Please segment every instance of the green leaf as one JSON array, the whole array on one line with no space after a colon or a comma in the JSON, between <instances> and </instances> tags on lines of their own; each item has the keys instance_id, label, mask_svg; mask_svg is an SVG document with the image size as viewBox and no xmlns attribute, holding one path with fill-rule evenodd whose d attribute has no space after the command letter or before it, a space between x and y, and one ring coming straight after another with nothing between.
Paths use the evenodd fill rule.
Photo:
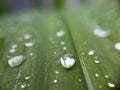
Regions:
<instances>
[{"instance_id":1,"label":"green leaf","mask_svg":"<svg viewBox=\"0 0 120 90\"><path fill-rule=\"evenodd\" d=\"M119 79L120 81L119 74L120 76L119 69L119 51L114 48L114 44L119 41L120 35L119 26L115 22L119 19L117 15L113 19L108 19L102 16L99 16L94 13L98 9L93 9L93 8L89 11L82 7L80 8L82 9L59 12L44 13L36 11L27 12L9 15L1 18L0 23L0 90L22 90L20 89L27 90L102 90L100 89L107 90L114 90L119 89ZM76 60L75 65L71 68L67 69L61 65L60 60L66 53L72 54ZM110 36L105 38L101 38L93 34L94 29L97 24L102 28L108 29L112 32ZM12 67L7 63L9 59L19 55L25 55L25 60L21 64L16 67ZM107 13L109 8L109 10L114 7L109 5L104 7L108 8L103 12ZM17 45L16 51L10 51L13 47L13 45ZM89 51L94 50L96 52L92 55L89 55ZM62 30L62 35L58 35L57 33L61 32ZM100 14L103 10L100 7ZM96 19L101 23L96 23ZM25 43L30 43L27 47ZM117 14L116 10L114 9L115 14ZM99 61L99 63L96 63L95 60ZM61 44L62 41L65 44ZM30 45L31 42L34 45ZM106 26L106 22L108 23ZM104 14L107 15L109 14Z\"/></svg>"}]
</instances>

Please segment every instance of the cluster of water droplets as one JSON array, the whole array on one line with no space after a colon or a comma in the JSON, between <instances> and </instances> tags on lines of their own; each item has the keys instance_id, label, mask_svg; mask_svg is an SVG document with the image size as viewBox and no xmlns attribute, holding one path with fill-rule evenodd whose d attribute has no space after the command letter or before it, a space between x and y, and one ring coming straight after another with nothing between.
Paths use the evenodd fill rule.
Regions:
<instances>
[{"instance_id":1,"label":"cluster of water droplets","mask_svg":"<svg viewBox=\"0 0 120 90\"><path fill-rule=\"evenodd\" d=\"M74 65L76 61L76 60L73 56L73 55L69 53L66 53L67 48L66 46L66 42L63 40L61 41L60 42L60 43L62 47L62 48L65 52L66 54L65 54L60 58L60 62L63 67L67 69L70 68L72 68ZM64 36L65 35L65 31L63 30L58 30L60 31L56 32L56 36L60 38Z\"/></svg>"},{"instance_id":2,"label":"cluster of water droplets","mask_svg":"<svg viewBox=\"0 0 120 90\"><path fill-rule=\"evenodd\" d=\"M105 30L103 29L98 25L97 24L93 31L93 34L101 38L106 38L111 35L111 31L109 30ZM116 42L115 44L114 42L113 48L119 51L120 51L120 42ZM120 21L120 20L119 19L119 21Z\"/></svg>"},{"instance_id":3,"label":"cluster of water droplets","mask_svg":"<svg viewBox=\"0 0 120 90\"><path fill-rule=\"evenodd\" d=\"M24 55L23 55L19 54L21 55L11 56L13 57L9 56L8 63L10 67L16 67L21 65L25 60L26 56ZM23 37L19 37L18 40L25 40L29 41L32 37L32 35L28 33L26 33L26 35L25 33ZM9 53L15 53L18 46L17 44L13 44L12 46L11 44L11 47L9 51ZM34 42L27 42L24 44L26 47L30 47L29 48L33 46L34 44ZM33 56L33 52L32 54L31 52L29 56Z\"/></svg>"},{"instance_id":4,"label":"cluster of water droplets","mask_svg":"<svg viewBox=\"0 0 120 90\"><path fill-rule=\"evenodd\" d=\"M25 77L24 75L24 80L20 81L22 82L18 81L17 85L22 89L24 89L31 86L29 82L29 81L31 78L31 76L30 75L26 75Z\"/></svg>"},{"instance_id":5,"label":"cluster of water droplets","mask_svg":"<svg viewBox=\"0 0 120 90\"><path fill-rule=\"evenodd\" d=\"M97 55L96 57L95 54L95 50L89 50L88 53L89 56L95 56L94 58L94 63L96 64L100 64L102 62L99 61ZM111 82L109 82L107 83L108 87L113 88L115 87L115 84ZM98 73L96 73L94 74L96 78L98 78L102 76ZM109 79L109 75L105 74L104 77L105 79ZM103 86L101 85L99 85L98 88L103 88Z\"/></svg>"},{"instance_id":6,"label":"cluster of water droplets","mask_svg":"<svg viewBox=\"0 0 120 90\"><path fill-rule=\"evenodd\" d=\"M9 53L15 53L16 52L17 44L13 44L9 50Z\"/></svg>"}]
</instances>

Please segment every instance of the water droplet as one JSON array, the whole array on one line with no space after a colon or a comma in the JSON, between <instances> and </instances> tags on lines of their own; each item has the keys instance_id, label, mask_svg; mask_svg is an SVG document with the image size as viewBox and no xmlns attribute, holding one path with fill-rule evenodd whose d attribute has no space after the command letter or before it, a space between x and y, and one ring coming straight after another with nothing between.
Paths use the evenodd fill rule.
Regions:
<instances>
[{"instance_id":1,"label":"water droplet","mask_svg":"<svg viewBox=\"0 0 120 90\"><path fill-rule=\"evenodd\" d=\"M105 75L105 78L109 78L109 76L107 75Z\"/></svg>"},{"instance_id":2,"label":"water droplet","mask_svg":"<svg viewBox=\"0 0 120 90\"><path fill-rule=\"evenodd\" d=\"M30 84L27 84L27 87L30 87Z\"/></svg>"},{"instance_id":3,"label":"water droplet","mask_svg":"<svg viewBox=\"0 0 120 90\"><path fill-rule=\"evenodd\" d=\"M28 42L24 44L26 45L24 46L29 47L31 47L35 44L32 42Z\"/></svg>"},{"instance_id":4,"label":"water droplet","mask_svg":"<svg viewBox=\"0 0 120 90\"><path fill-rule=\"evenodd\" d=\"M97 64L101 63L99 62L101 61L95 60L93 61Z\"/></svg>"},{"instance_id":5,"label":"water droplet","mask_svg":"<svg viewBox=\"0 0 120 90\"><path fill-rule=\"evenodd\" d=\"M28 40L29 39L32 37L30 34L25 34L24 37L24 39Z\"/></svg>"},{"instance_id":6,"label":"water droplet","mask_svg":"<svg viewBox=\"0 0 120 90\"><path fill-rule=\"evenodd\" d=\"M115 84L114 84L110 82L109 81L108 86L112 88L115 87Z\"/></svg>"},{"instance_id":7,"label":"water droplet","mask_svg":"<svg viewBox=\"0 0 120 90\"><path fill-rule=\"evenodd\" d=\"M64 41L59 42L62 44L60 45L66 45L66 42Z\"/></svg>"},{"instance_id":8,"label":"water droplet","mask_svg":"<svg viewBox=\"0 0 120 90\"><path fill-rule=\"evenodd\" d=\"M101 28L99 27L101 26L96 26L94 30L94 35L99 36L97 37L105 38L109 36L111 34L110 31L106 30L104 30Z\"/></svg>"},{"instance_id":9,"label":"water droplet","mask_svg":"<svg viewBox=\"0 0 120 90\"><path fill-rule=\"evenodd\" d=\"M14 49L17 48L17 44L15 44L10 47Z\"/></svg>"},{"instance_id":10,"label":"water droplet","mask_svg":"<svg viewBox=\"0 0 120 90\"><path fill-rule=\"evenodd\" d=\"M67 50L67 47L63 47L63 50Z\"/></svg>"},{"instance_id":11,"label":"water droplet","mask_svg":"<svg viewBox=\"0 0 120 90\"><path fill-rule=\"evenodd\" d=\"M97 77L98 79L99 75L98 72L97 74L96 72L95 77Z\"/></svg>"},{"instance_id":12,"label":"water droplet","mask_svg":"<svg viewBox=\"0 0 120 90\"><path fill-rule=\"evenodd\" d=\"M63 37L65 33L64 30L61 30L57 32L56 35L58 37Z\"/></svg>"},{"instance_id":13,"label":"water droplet","mask_svg":"<svg viewBox=\"0 0 120 90\"><path fill-rule=\"evenodd\" d=\"M56 79L52 81L55 83L58 83L58 80Z\"/></svg>"},{"instance_id":14,"label":"water droplet","mask_svg":"<svg viewBox=\"0 0 120 90\"><path fill-rule=\"evenodd\" d=\"M90 50L88 53L88 55L94 55L95 53L95 51L94 50Z\"/></svg>"},{"instance_id":15,"label":"water droplet","mask_svg":"<svg viewBox=\"0 0 120 90\"><path fill-rule=\"evenodd\" d=\"M95 57L93 58L97 60L98 58L99 57Z\"/></svg>"},{"instance_id":16,"label":"water droplet","mask_svg":"<svg viewBox=\"0 0 120 90\"><path fill-rule=\"evenodd\" d=\"M33 56L33 53L30 53L30 56Z\"/></svg>"},{"instance_id":17,"label":"water droplet","mask_svg":"<svg viewBox=\"0 0 120 90\"><path fill-rule=\"evenodd\" d=\"M102 88L102 85L97 86L100 88Z\"/></svg>"},{"instance_id":18,"label":"water droplet","mask_svg":"<svg viewBox=\"0 0 120 90\"><path fill-rule=\"evenodd\" d=\"M54 51L53 54L56 54L58 52Z\"/></svg>"},{"instance_id":19,"label":"water droplet","mask_svg":"<svg viewBox=\"0 0 120 90\"><path fill-rule=\"evenodd\" d=\"M83 55L85 55L84 51L82 54Z\"/></svg>"},{"instance_id":20,"label":"water droplet","mask_svg":"<svg viewBox=\"0 0 120 90\"><path fill-rule=\"evenodd\" d=\"M118 42L114 44L114 47L115 49L120 51L120 42Z\"/></svg>"},{"instance_id":21,"label":"water droplet","mask_svg":"<svg viewBox=\"0 0 120 90\"><path fill-rule=\"evenodd\" d=\"M83 80L81 78L77 80L80 82Z\"/></svg>"},{"instance_id":22,"label":"water droplet","mask_svg":"<svg viewBox=\"0 0 120 90\"><path fill-rule=\"evenodd\" d=\"M57 71L55 71L55 74L59 74L59 72Z\"/></svg>"},{"instance_id":23,"label":"water droplet","mask_svg":"<svg viewBox=\"0 0 120 90\"><path fill-rule=\"evenodd\" d=\"M8 63L10 67L16 67L20 65L25 59L26 58L22 55L18 55L18 56L13 57L8 60Z\"/></svg>"},{"instance_id":24,"label":"water droplet","mask_svg":"<svg viewBox=\"0 0 120 90\"><path fill-rule=\"evenodd\" d=\"M26 83L24 83L19 86L23 89L26 88Z\"/></svg>"},{"instance_id":25,"label":"water droplet","mask_svg":"<svg viewBox=\"0 0 120 90\"><path fill-rule=\"evenodd\" d=\"M13 48L8 51L11 53L15 53L16 51L17 50Z\"/></svg>"},{"instance_id":26,"label":"water droplet","mask_svg":"<svg viewBox=\"0 0 120 90\"><path fill-rule=\"evenodd\" d=\"M20 85L22 83L18 82L17 84Z\"/></svg>"},{"instance_id":27,"label":"water droplet","mask_svg":"<svg viewBox=\"0 0 120 90\"><path fill-rule=\"evenodd\" d=\"M74 66L76 60L75 59L72 54L65 54L64 56L60 58L60 61L63 67L68 68L70 68Z\"/></svg>"},{"instance_id":28,"label":"water droplet","mask_svg":"<svg viewBox=\"0 0 120 90\"><path fill-rule=\"evenodd\" d=\"M31 78L30 75L28 75L24 77L26 78L24 79L29 80Z\"/></svg>"}]
</instances>

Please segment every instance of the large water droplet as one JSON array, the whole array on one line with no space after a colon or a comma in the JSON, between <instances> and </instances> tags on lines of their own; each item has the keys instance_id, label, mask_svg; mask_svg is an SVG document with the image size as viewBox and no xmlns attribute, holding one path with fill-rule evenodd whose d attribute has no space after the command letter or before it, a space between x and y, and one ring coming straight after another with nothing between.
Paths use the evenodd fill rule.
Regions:
<instances>
[{"instance_id":1,"label":"large water droplet","mask_svg":"<svg viewBox=\"0 0 120 90\"><path fill-rule=\"evenodd\" d=\"M115 49L120 51L120 42L118 42L114 44L114 47Z\"/></svg>"},{"instance_id":2,"label":"large water droplet","mask_svg":"<svg viewBox=\"0 0 120 90\"><path fill-rule=\"evenodd\" d=\"M57 32L56 35L58 37L63 37L65 33L64 30L61 30Z\"/></svg>"},{"instance_id":3,"label":"large water droplet","mask_svg":"<svg viewBox=\"0 0 120 90\"><path fill-rule=\"evenodd\" d=\"M94 55L95 53L95 51L94 50L90 50L88 53L88 55Z\"/></svg>"},{"instance_id":4,"label":"large water droplet","mask_svg":"<svg viewBox=\"0 0 120 90\"><path fill-rule=\"evenodd\" d=\"M29 47L31 47L35 44L32 42L28 42L24 44L26 45L24 46Z\"/></svg>"},{"instance_id":5,"label":"large water droplet","mask_svg":"<svg viewBox=\"0 0 120 90\"><path fill-rule=\"evenodd\" d=\"M95 35L101 38L104 38L108 37L111 33L111 32L107 30L103 30L103 29L99 27L101 26L96 26L94 30L94 35Z\"/></svg>"},{"instance_id":6,"label":"large water droplet","mask_svg":"<svg viewBox=\"0 0 120 90\"><path fill-rule=\"evenodd\" d=\"M109 81L108 86L112 88L115 87L115 84L114 84L110 82Z\"/></svg>"},{"instance_id":7,"label":"large water droplet","mask_svg":"<svg viewBox=\"0 0 120 90\"><path fill-rule=\"evenodd\" d=\"M76 61L72 54L65 54L64 56L60 58L60 61L63 67L68 68L69 68L73 67Z\"/></svg>"},{"instance_id":8,"label":"large water droplet","mask_svg":"<svg viewBox=\"0 0 120 90\"><path fill-rule=\"evenodd\" d=\"M20 55L13 57L8 60L8 63L10 67L16 67L20 65L25 59L25 56L21 55Z\"/></svg>"}]
</instances>

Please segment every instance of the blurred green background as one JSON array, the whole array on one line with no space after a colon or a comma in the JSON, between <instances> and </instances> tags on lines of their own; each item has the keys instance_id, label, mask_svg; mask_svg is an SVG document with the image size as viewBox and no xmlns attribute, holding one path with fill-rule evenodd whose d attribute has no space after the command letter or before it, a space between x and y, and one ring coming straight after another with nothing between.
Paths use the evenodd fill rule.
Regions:
<instances>
[{"instance_id":1,"label":"blurred green background","mask_svg":"<svg viewBox=\"0 0 120 90\"><path fill-rule=\"evenodd\" d=\"M78 7L82 2L82 4L85 3L92 3L98 1L103 1L101 0L1 0L0 3L0 15L1 15L7 12L12 12L24 10L32 10L30 9L38 8L46 10L54 10L58 9L56 10L63 8L73 8Z\"/></svg>"}]
</instances>

